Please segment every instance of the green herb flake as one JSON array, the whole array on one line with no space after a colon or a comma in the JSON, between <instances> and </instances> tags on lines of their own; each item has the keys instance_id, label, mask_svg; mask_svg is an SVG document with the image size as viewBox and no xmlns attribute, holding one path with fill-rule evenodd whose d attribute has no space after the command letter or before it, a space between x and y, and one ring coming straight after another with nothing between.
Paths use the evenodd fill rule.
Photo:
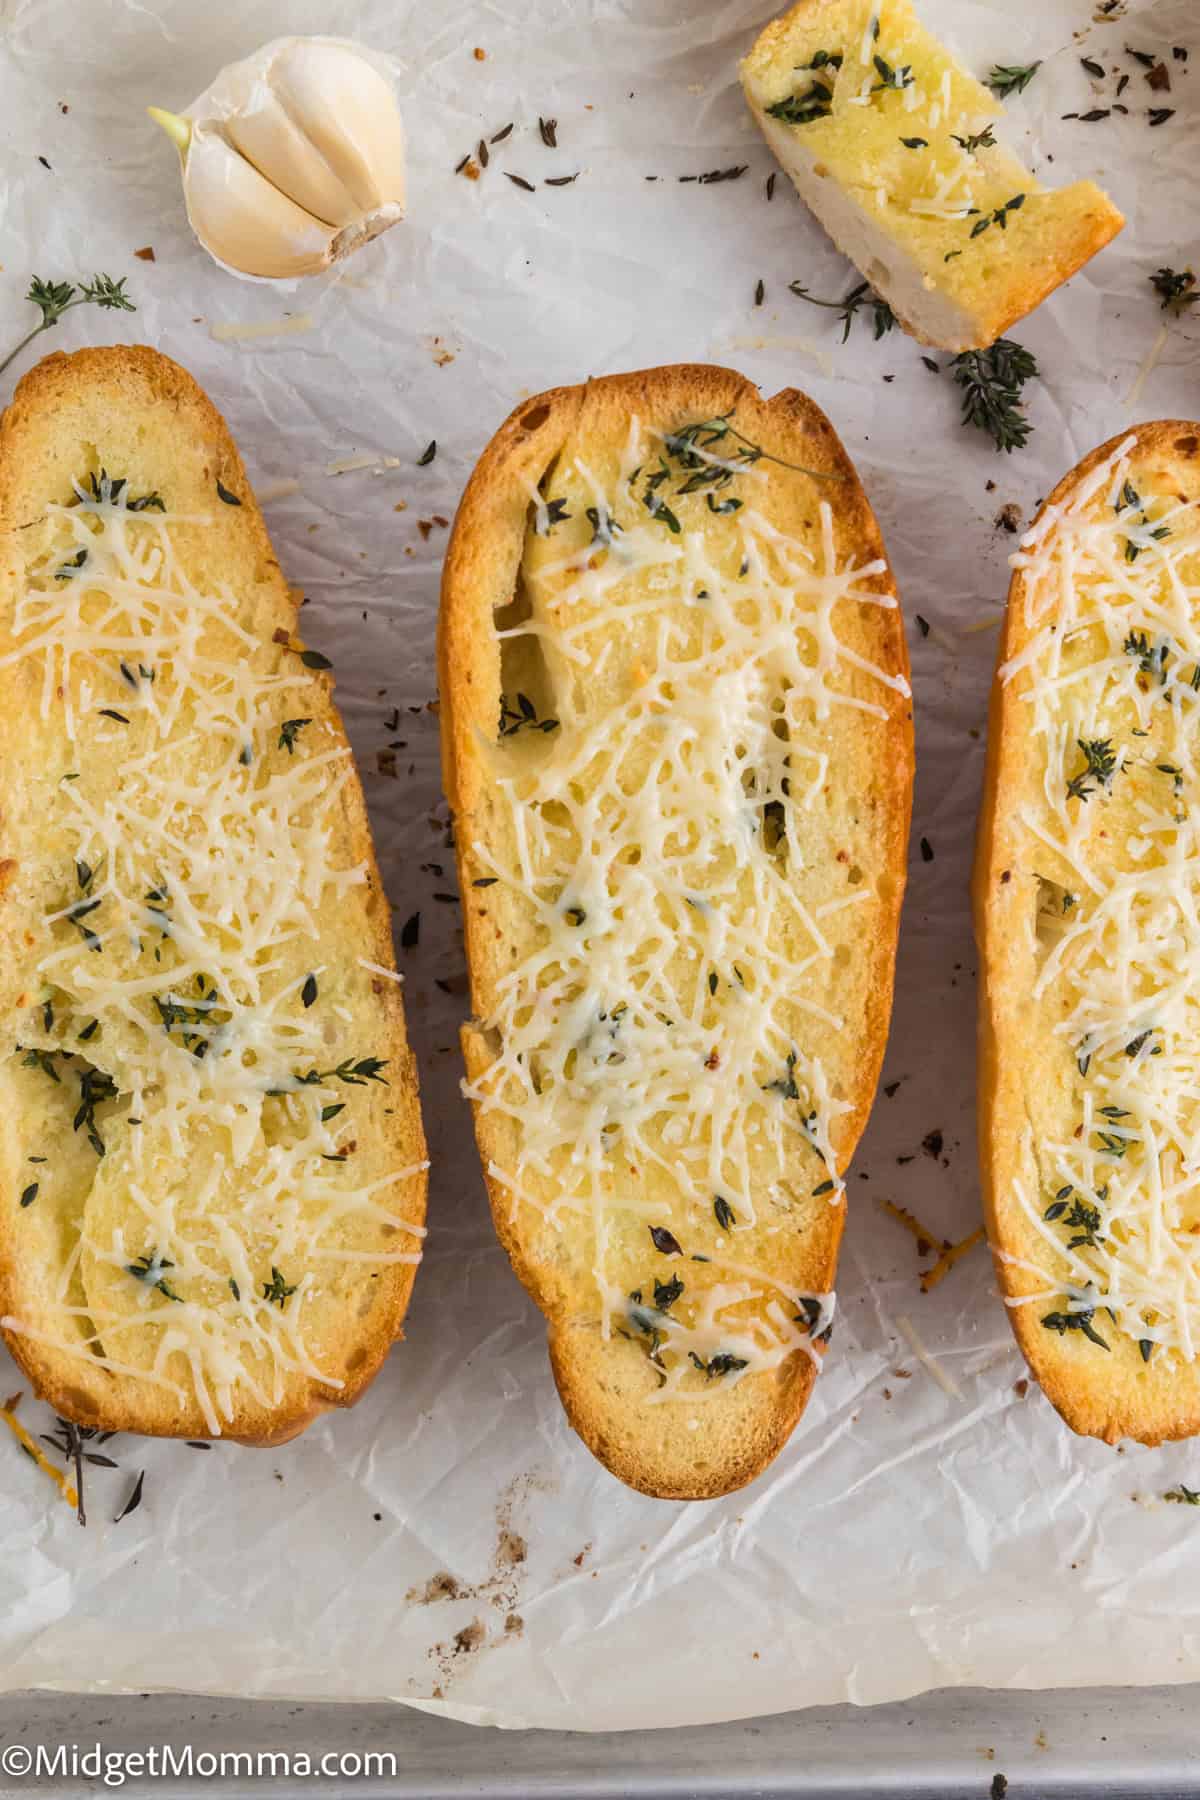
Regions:
<instances>
[{"instance_id":1,"label":"green herb flake","mask_svg":"<svg viewBox=\"0 0 1200 1800\"><path fill-rule=\"evenodd\" d=\"M994 65L985 84L1001 98L1007 98L1013 95L1022 93L1028 86L1041 65L1041 59L1025 66L1014 66Z\"/></svg>"},{"instance_id":2,"label":"green herb flake","mask_svg":"<svg viewBox=\"0 0 1200 1800\"><path fill-rule=\"evenodd\" d=\"M277 746L281 749L286 749L290 756L294 754L296 741L300 731L312 722L312 718L296 718L283 721L281 725Z\"/></svg>"},{"instance_id":3,"label":"green herb flake","mask_svg":"<svg viewBox=\"0 0 1200 1800\"><path fill-rule=\"evenodd\" d=\"M278 1268L272 1265L271 1272L271 1282L263 1284L263 1298L270 1303L278 1305L282 1311L287 1301L297 1290L298 1284L288 1286Z\"/></svg>"}]
</instances>

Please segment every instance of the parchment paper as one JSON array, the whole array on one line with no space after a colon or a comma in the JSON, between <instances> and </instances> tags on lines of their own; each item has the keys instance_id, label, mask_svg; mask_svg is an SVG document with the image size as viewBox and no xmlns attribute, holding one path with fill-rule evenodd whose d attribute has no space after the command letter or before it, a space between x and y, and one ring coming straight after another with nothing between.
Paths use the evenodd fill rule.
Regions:
<instances>
[{"instance_id":1,"label":"parchment paper","mask_svg":"<svg viewBox=\"0 0 1200 1800\"><path fill-rule=\"evenodd\" d=\"M22 298L30 276L128 275L137 317L78 309L38 349L145 339L191 368L226 414L259 489L284 570L311 597L306 636L334 658L398 925L420 912L419 942L401 955L431 1151L430 1236L404 1343L361 1406L273 1453L114 1439L120 1471L91 1470L86 1532L42 1475L0 1434L0 1680L3 1684L405 1701L483 1722L601 1729L693 1723L835 1701L879 1702L939 1685L1041 1686L1200 1679L1200 1516L1160 1498L1181 1480L1200 1488L1200 1449L1116 1450L1072 1438L1024 1375L983 1249L923 1296L916 1243L879 1206L890 1198L952 1240L979 1222L973 1135L974 958L965 888L984 754L985 702L1013 539L992 521L1012 501L1023 515L1086 450L1135 420L1200 410L1199 320L1161 315L1147 276L1197 257L1200 37L1190 0L1160 0L1093 24L1094 0L924 0L923 11L977 69L1044 59L1005 131L1053 179L1098 174L1130 217L1123 238L1014 334L1039 357L1044 379L1029 390L1032 443L1010 459L958 424L958 390L898 331L878 342L787 293L789 279L836 298L858 281L779 177L741 106L734 65L771 11L765 0L278 0L236 7L167 0L0 0L0 345L13 344L35 319ZM862 473L896 565L911 640L920 759L912 861L885 1084L853 1170L833 1351L795 1438L764 1478L728 1500L688 1507L635 1497L596 1465L564 1423L545 1357L542 1323L494 1241L458 1081L463 965L437 758L433 632L445 524L484 441L522 395L585 376L685 358L732 363L767 389L800 384L828 411ZM398 58L411 148L410 219L353 261L342 280L279 289L242 283L214 267L186 230L174 152L143 115L145 103L185 106L225 61L286 30L355 36ZM1060 116L1113 102L1115 76L1094 94L1082 55L1127 73L1127 115L1084 124ZM479 182L451 173L461 156L512 121ZM1124 45L1167 59L1172 92L1152 92ZM221 326L287 324L292 333L227 340ZM683 184L678 177L743 165L739 180ZM143 1468L141 1509L110 1523ZM26 1394L19 1415L37 1431L50 1416ZM377 771L377 750L398 739L394 775ZM542 144L538 115L557 119L558 150ZM328 465L360 456L375 464L332 476ZM21 1385L0 1357L0 1393ZM1153 129L1150 105L1177 109Z\"/></svg>"}]
</instances>

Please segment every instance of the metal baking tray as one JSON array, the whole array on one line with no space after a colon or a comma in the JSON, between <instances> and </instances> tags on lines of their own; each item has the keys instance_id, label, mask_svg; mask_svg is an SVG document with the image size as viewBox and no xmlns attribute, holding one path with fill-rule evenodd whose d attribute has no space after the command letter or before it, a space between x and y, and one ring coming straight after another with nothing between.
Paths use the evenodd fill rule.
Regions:
<instances>
[{"instance_id":1,"label":"metal baking tray","mask_svg":"<svg viewBox=\"0 0 1200 1800\"><path fill-rule=\"evenodd\" d=\"M873 1708L832 1707L694 1729L608 1734L502 1731L462 1724L398 1705L252 1703L174 1694L99 1698L41 1691L0 1697L0 1746L41 1743L130 1752L166 1742L199 1751L392 1752L396 1775L334 1778L314 1785L328 1793L391 1796L402 1800L736 1800L832 1800L836 1797L902 1796L908 1800L1007 1793L1010 1800L1118 1800L1124 1796L1176 1800L1200 1794L1200 1685L1161 1689L1063 1690L1040 1694L956 1689ZM313 1781L233 1777L167 1782L130 1777L118 1791L128 1796L313 1793ZM0 1800L16 1800L32 1791L73 1796L105 1791L94 1778L11 1781L0 1774ZM652 1682L656 1650L647 1645L646 1674Z\"/></svg>"}]
</instances>

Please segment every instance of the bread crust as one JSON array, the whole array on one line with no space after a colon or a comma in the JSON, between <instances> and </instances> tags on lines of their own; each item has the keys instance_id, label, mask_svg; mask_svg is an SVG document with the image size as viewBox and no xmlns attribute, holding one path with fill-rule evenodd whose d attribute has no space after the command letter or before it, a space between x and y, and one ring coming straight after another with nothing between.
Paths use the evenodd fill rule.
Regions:
<instances>
[{"instance_id":1,"label":"bread crust","mask_svg":"<svg viewBox=\"0 0 1200 1800\"><path fill-rule=\"evenodd\" d=\"M972 895L976 939L980 953L977 1092L979 1149L985 1217L999 1290L1007 1302L1040 1290L1036 1278L1010 1259L1034 1259L1021 1210L1012 1197L1014 1184L1029 1170L1021 1146L1027 1114L1022 1088L1022 1005L1028 1005L1032 954L1027 954L1029 894L1013 817L1033 762L1018 678L1004 683L999 671L1026 646L1030 635L1025 616L1026 578L1019 568L1012 577L990 700L986 773L977 833ZM1200 1365L1159 1358L1144 1363L1132 1338L1115 1332L1106 1356L1075 1334L1060 1336L1041 1328L1033 1305L1006 1306L1015 1337L1033 1375L1070 1429L1112 1444L1129 1437L1150 1446L1200 1433ZM1200 423L1166 419L1133 427L1100 445L1063 478L1044 502L1031 529L1046 513L1065 504L1092 471L1132 438L1134 458L1150 457L1182 472L1191 494L1200 490Z\"/></svg>"},{"instance_id":2,"label":"bread crust","mask_svg":"<svg viewBox=\"0 0 1200 1800\"><path fill-rule=\"evenodd\" d=\"M878 527L851 462L822 411L802 393L789 388L764 401L753 384L734 371L702 365L674 365L607 377L542 393L520 404L487 445L466 488L456 518L444 566L438 645L444 787L454 815L472 1004L477 1020L491 1013L504 936L488 892L472 891L471 823L488 797L489 773L479 748L481 736L494 733L499 676L492 613L511 598L524 547L530 494L567 439L585 427L588 442L622 443L632 415L663 429L736 410L739 427L793 461L838 477L828 489L837 515L839 551L885 564L869 585L889 594L895 591ZM734 1490L755 1478L782 1448L805 1407L817 1370L811 1357L792 1354L777 1370L748 1375L705 1409L706 1467L698 1470L694 1445L669 1429L670 1407L639 1404L658 1382L642 1348L616 1336L604 1340L526 1241L506 1190L489 1172L488 1128L477 1104L476 1127L495 1227L519 1278L547 1318L550 1361L569 1421L593 1454L627 1485L661 1499L703 1499ZM880 907L866 1030L858 1041L858 1081L835 1141L838 1172L845 1168L868 1117L886 1042L891 1007L895 945L905 879L913 768L911 702L888 692L891 759L879 775L880 810L886 816L888 897ZM796 1282L810 1293L832 1290L845 1208L830 1206L817 1243L798 1255ZM907 676L908 664L901 612L872 607L872 656L889 674ZM468 1023L461 1036L469 1080L483 1075L491 1056L478 1030Z\"/></svg>"},{"instance_id":3,"label":"bread crust","mask_svg":"<svg viewBox=\"0 0 1200 1800\"><path fill-rule=\"evenodd\" d=\"M287 587L237 448L222 415L188 372L150 346L85 349L48 356L23 378L0 422L0 575L15 573L17 534L36 514L37 494L21 483L38 460L57 417L102 397L105 407L167 417L225 487L242 498L222 527L237 531L289 632L295 632L300 595ZM4 1331L6 1345L38 1395L64 1417L105 1431L197 1439L213 1436L193 1395L187 1405L166 1404L147 1382L110 1373L16 1331ZM263 1407L244 1394L232 1419L219 1435L264 1448L288 1441L330 1408L352 1406L376 1376L392 1343L399 1339L416 1272L415 1265L390 1264L380 1272L367 1330L349 1330L342 1386L334 1390L301 1374L288 1375L280 1405ZM425 1154L414 1057L409 1048L398 984L376 976L371 983L378 1016L378 1041L387 1049L390 1115L382 1126L391 1152L403 1165L423 1163ZM394 970L390 914L377 864L361 784L355 775L340 789L337 829L353 860L363 863L367 880L346 908L357 912L363 958ZM0 1317L20 1316L24 1296L18 1214L11 1201L0 1210ZM315 677L310 695L312 719L330 727L332 745L350 747L332 696L332 676ZM424 1221L427 1180L423 1170L404 1183L404 1214L418 1226ZM18 864L27 847L7 841L8 799L0 782L0 860ZM20 918L6 917L0 895L0 945L10 952L23 928ZM10 1196L21 1183L11 1161L0 1173Z\"/></svg>"}]
</instances>

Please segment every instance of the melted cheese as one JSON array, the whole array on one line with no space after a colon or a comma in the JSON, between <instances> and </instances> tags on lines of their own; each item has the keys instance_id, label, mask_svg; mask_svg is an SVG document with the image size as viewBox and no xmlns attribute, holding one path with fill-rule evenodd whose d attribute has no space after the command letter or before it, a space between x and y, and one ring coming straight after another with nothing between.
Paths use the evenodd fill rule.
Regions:
<instances>
[{"instance_id":1,"label":"melted cheese","mask_svg":"<svg viewBox=\"0 0 1200 1800\"><path fill-rule=\"evenodd\" d=\"M821 501L815 547L781 532L756 505L762 472L702 451L696 468L737 476L709 496L720 523L686 505L688 527L677 531L646 507L645 480L672 445L633 421L614 482L579 460L553 476L571 511L557 521L544 493L534 490L522 582L528 612L499 635L543 658L556 727L505 697L509 727L489 753L506 825L469 848L475 884L503 884L534 945L498 982L495 1010L479 1027L495 1058L465 1089L480 1108L516 1124L517 1156L488 1170L517 1206L540 1212L548 1237L567 1226L590 1243L595 1315L605 1337L616 1331L645 1345L662 1379L655 1398L709 1399L727 1385L813 1348L832 1322L834 1295L802 1296L741 1251L742 1239L779 1248L813 1194L836 1208L844 1198L834 1141L844 1111L817 1046L846 1025L824 1000L834 952L824 920L873 893L806 906L798 877L829 769L829 720L841 712L887 719L886 690L907 694L907 682L864 659L838 632L841 609L897 604L869 584L886 567L838 555L831 505ZM668 1226L680 1249L660 1257L654 1232ZM595 686L613 681L623 697L593 705Z\"/></svg>"},{"instance_id":2,"label":"melted cheese","mask_svg":"<svg viewBox=\"0 0 1200 1800\"><path fill-rule=\"evenodd\" d=\"M1139 1342L1145 1359L1158 1352L1191 1361L1200 1347L1200 758L1200 513L1197 500L1180 497L1178 478L1146 464L1131 437L1075 487L1065 503L1047 509L1012 560L1024 577L1025 647L1001 670L1028 712L1040 779L1027 784L1014 827L1019 859L1041 879L1034 996L1053 1034L1058 1129L1026 1135L1026 1162L1037 1164L1038 1187L1019 1181L1015 1195L1036 1237L1038 1256L1021 1265L1045 1284L1014 1304L1056 1304L1049 1317L1084 1317L1106 1342L1115 1328Z\"/></svg>"},{"instance_id":3,"label":"melted cheese","mask_svg":"<svg viewBox=\"0 0 1200 1800\"><path fill-rule=\"evenodd\" d=\"M29 569L2 666L28 661L40 670L40 718L63 729L66 777L58 786L56 827L67 849L60 900L46 909L32 957L36 1004L15 1032L24 1051L46 1054L73 1106L94 1071L100 1098L74 1128L94 1133L97 1169L57 1286L57 1320L3 1319L3 1327L155 1386L182 1406L194 1400L214 1435L248 1395L267 1409L280 1401L287 1376L299 1373L335 1391L342 1383L308 1328L343 1270L418 1262L421 1230L388 1202L417 1169L355 1172L355 1137L366 1085L387 1076L335 1072L347 978L320 958L321 915L365 881L364 868L339 862L334 839L338 793L354 774L346 745L304 713L312 682L298 660L243 627L234 593L195 586L176 547L175 532L208 519L141 509L78 489L75 504L48 507L48 547ZM119 779L90 779L89 768L116 748ZM289 747L280 728L298 722Z\"/></svg>"}]
</instances>

